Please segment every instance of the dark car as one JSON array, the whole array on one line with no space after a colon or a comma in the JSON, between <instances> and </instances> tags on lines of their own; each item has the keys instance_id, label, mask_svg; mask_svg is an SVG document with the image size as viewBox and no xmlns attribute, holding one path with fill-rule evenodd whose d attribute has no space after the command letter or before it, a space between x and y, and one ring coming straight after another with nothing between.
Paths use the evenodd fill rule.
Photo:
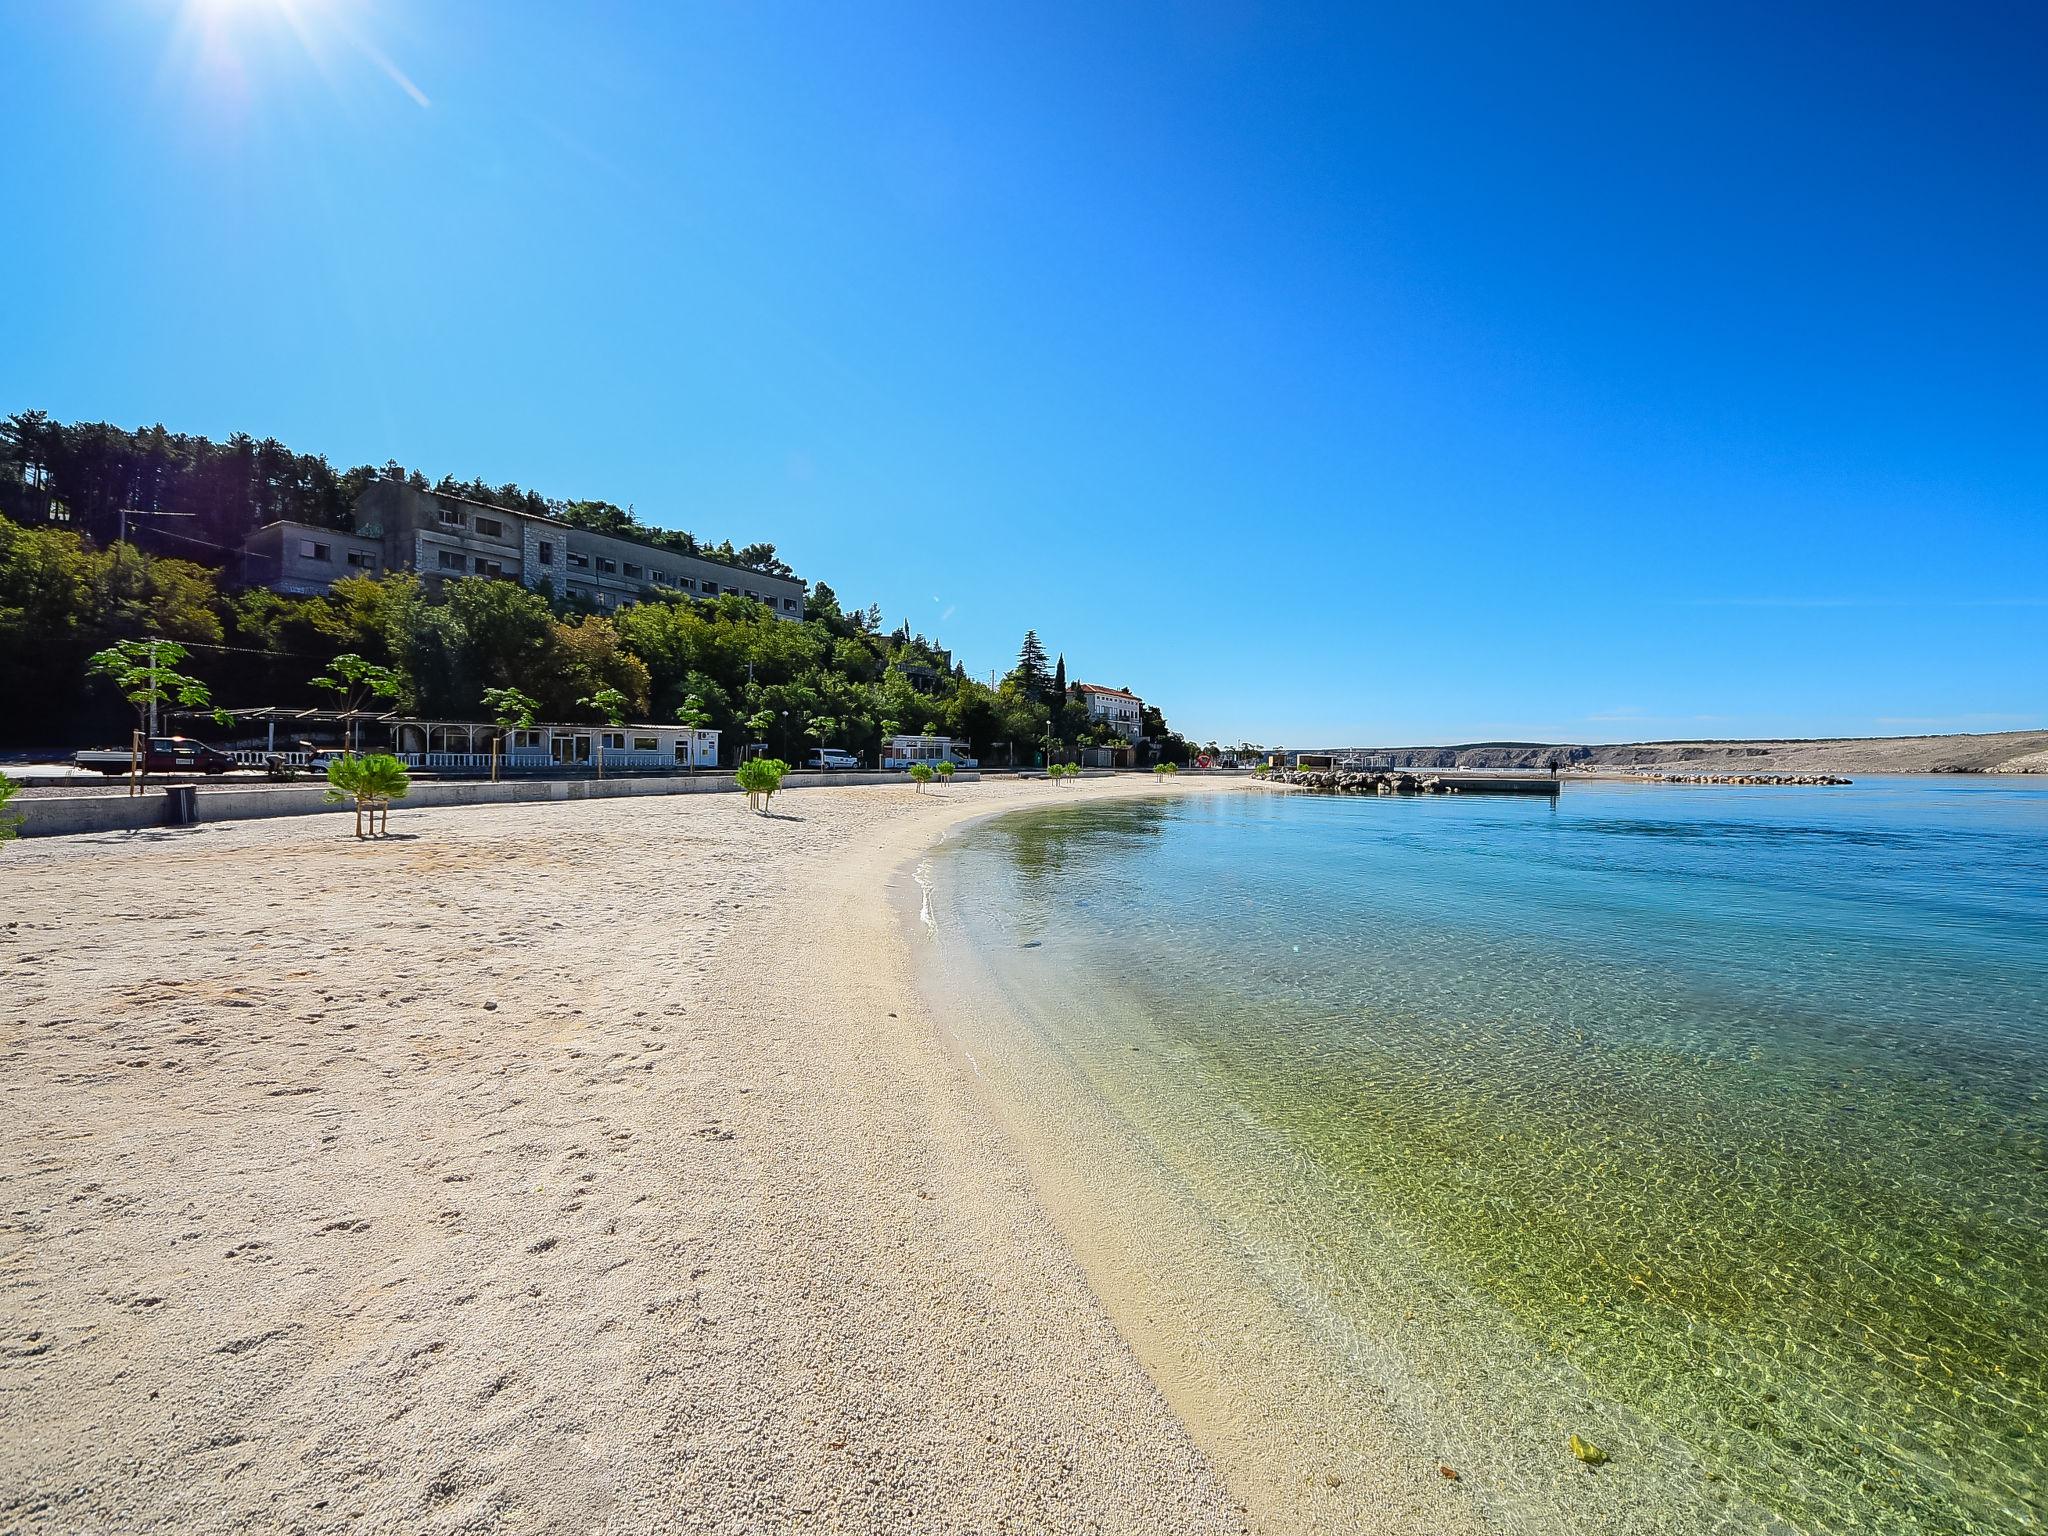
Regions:
<instances>
[{"instance_id":1,"label":"dark car","mask_svg":"<svg viewBox=\"0 0 2048 1536\"><path fill-rule=\"evenodd\" d=\"M146 739L143 769L147 773L187 773L222 774L236 767L235 761L227 752L190 738L158 736ZM134 758L129 747L80 751L74 758L75 765L111 776L129 773Z\"/></svg>"}]
</instances>

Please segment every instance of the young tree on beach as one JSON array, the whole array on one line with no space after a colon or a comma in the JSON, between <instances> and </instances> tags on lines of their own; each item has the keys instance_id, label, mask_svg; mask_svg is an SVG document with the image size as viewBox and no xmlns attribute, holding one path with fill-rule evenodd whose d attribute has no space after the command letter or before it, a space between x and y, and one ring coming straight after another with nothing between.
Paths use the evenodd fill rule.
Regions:
<instances>
[{"instance_id":1,"label":"young tree on beach","mask_svg":"<svg viewBox=\"0 0 2048 1536\"><path fill-rule=\"evenodd\" d=\"M955 764L949 760L941 759L933 765L934 770L942 782L949 782L956 770Z\"/></svg>"},{"instance_id":2,"label":"young tree on beach","mask_svg":"<svg viewBox=\"0 0 2048 1536\"><path fill-rule=\"evenodd\" d=\"M690 732L688 755L689 769L694 773L696 766L696 733L706 728L712 719L710 712L705 708L700 695L693 693L686 697L675 713L676 720Z\"/></svg>"},{"instance_id":3,"label":"young tree on beach","mask_svg":"<svg viewBox=\"0 0 2048 1536\"><path fill-rule=\"evenodd\" d=\"M486 708L491 710L499 731L493 739L492 782L498 782L498 759L504 736L513 731L531 730L535 722L537 701L515 688L484 688L482 696Z\"/></svg>"},{"instance_id":4,"label":"young tree on beach","mask_svg":"<svg viewBox=\"0 0 2048 1536\"><path fill-rule=\"evenodd\" d=\"M409 775L401 762L390 754L371 754L366 756L350 755L331 760L328 766L329 788L326 799L337 803L354 801L356 815L355 835L359 841L365 839L364 822L367 812L371 837L388 833L388 811L390 802L409 792Z\"/></svg>"},{"instance_id":5,"label":"young tree on beach","mask_svg":"<svg viewBox=\"0 0 2048 1536\"><path fill-rule=\"evenodd\" d=\"M934 771L931 765L923 762L917 762L912 764L908 771L917 792L921 793L934 777Z\"/></svg>"},{"instance_id":6,"label":"young tree on beach","mask_svg":"<svg viewBox=\"0 0 2048 1536\"><path fill-rule=\"evenodd\" d=\"M606 687L597 690L589 696L577 700L578 705L591 710L607 723L616 727L623 723L628 704L627 696L617 688Z\"/></svg>"},{"instance_id":7,"label":"young tree on beach","mask_svg":"<svg viewBox=\"0 0 2048 1536\"><path fill-rule=\"evenodd\" d=\"M312 686L338 694L342 700L346 721L347 750L353 752L356 742L356 716L374 697L397 701L403 691L403 679L394 669L370 662L353 652L336 656L324 673L309 680Z\"/></svg>"},{"instance_id":8,"label":"young tree on beach","mask_svg":"<svg viewBox=\"0 0 2048 1536\"><path fill-rule=\"evenodd\" d=\"M751 759L740 765L734 777L738 787L746 793L749 807L764 815L773 794L778 791L788 770L788 764L777 758L763 757Z\"/></svg>"},{"instance_id":9,"label":"young tree on beach","mask_svg":"<svg viewBox=\"0 0 2048 1536\"><path fill-rule=\"evenodd\" d=\"M146 779L147 753L141 747L142 739L158 730L159 712L173 705L188 709L206 709L211 703L210 691L200 680L177 670L189 654L186 647L173 640L153 639L124 639L90 656L87 666L88 674L107 677L136 711L136 759L140 778ZM233 717L224 710L214 709L211 714L218 724L231 724ZM131 778L131 794L139 792L139 783Z\"/></svg>"}]
</instances>

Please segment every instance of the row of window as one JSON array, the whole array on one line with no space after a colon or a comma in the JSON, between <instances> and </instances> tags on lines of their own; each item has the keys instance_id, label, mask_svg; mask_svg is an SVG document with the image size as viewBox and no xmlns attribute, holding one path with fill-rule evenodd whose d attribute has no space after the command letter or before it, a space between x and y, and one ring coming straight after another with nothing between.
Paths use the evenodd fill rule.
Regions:
<instances>
[{"instance_id":1,"label":"row of window","mask_svg":"<svg viewBox=\"0 0 2048 1536\"><path fill-rule=\"evenodd\" d=\"M299 552L302 559L329 564L333 563L332 545L314 540L300 540ZM378 564L376 555L371 552L351 549L345 551L345 563L352 568L375 570Z\"/></svg>"},{"instance_id":2,"label":"row of window","mask_svg":"<svg viewBox=\"0 0 2048 1536\"><path fill-rule=\"evenodd\" d=\"M470 525L479 536L501 540L505 535L505 524L501 519L479 515L472 522L464 509L437 506L437 518L441 525L458 528Z\"/></svg>"},{"instance_id":3,"label":"row of window","mask_svg":"<svg viewBox=\"0 0 2048 1536\"><path fill-rule=\"evenodd\" d=\"M719 595L722 587L713 580L698 581L659 569L649 569L630 561L623 564L610 557L596 556L593 564L598 575L622 575L624 580L645 582L657 587L697 593L706 597ZM440 570L466 571L465 557L458 551L442 551L439 557ZM566 563L571 570L592 570L594 557L569 549L566 554ZM502 562L476 556L474 568L478 575L503 576ZM723 591L748 597L775 608L778 598L728 584ZM550 541L537 542L536 563L547 568L554 564L554 544ZM477 517L475 531L496 538L503 530L498 520ZM459 510L440 509L441 522L461 527L466 514ZM797 599L786 597L779 599L782 610L793 614L801 608ZM599 593L599 602L610 603L610 595ZM350 564L361 563L352 555Z\"/></svg>"},{"instance_id":4,"label":"row of window","mask_svg":"<svg viewBox=\"0 0 2048 1536\"><path fill-rule=\"evenodd\" d=\"M438 553L438 568L442 571L454 573L467 573L471 571L480 577L504 578L505 572L502 561L484 556L466 557L461 551L443 550Z\"/></svg>"}]
</instances>

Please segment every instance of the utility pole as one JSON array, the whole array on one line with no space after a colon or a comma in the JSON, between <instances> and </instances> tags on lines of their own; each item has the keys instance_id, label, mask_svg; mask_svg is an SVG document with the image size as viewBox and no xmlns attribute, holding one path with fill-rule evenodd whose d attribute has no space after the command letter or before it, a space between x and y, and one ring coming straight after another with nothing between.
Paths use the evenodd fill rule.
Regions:
<instances>
[{"instance_id":1,"label":"utility pole","mask_svg":"<svg viewBox=\"0 0 2048 1536\"><path fill-rule=\"evenodd\" d=\"M128 520L131 515L138 517L196 517L198 513L188 512L165 512L148 509L131 509L124 506L118 510L118 529L117 542L128 542Z\"/></svg>"}]
</instances>

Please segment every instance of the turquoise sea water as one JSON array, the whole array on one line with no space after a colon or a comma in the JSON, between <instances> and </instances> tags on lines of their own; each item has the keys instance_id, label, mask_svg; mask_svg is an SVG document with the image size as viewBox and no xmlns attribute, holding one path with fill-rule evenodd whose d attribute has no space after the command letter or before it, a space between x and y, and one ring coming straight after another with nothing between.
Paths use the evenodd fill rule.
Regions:
<instances>
[{"instance_id":1,"label":"turquoise sea water","mask_svg":"<svg viewBox=\"0 0 2048 1536\"><path fill-rule=\"evenodd\" d=\"M1332 1340L1371 1338L1396 1353L1427 1292L1432 1373L1466 1346L1481 1391L1499 1396L1503 1435L1562 1395L1622 1438L1602 1477L1656 1479L1665 1528L1941 1533L2041 1531L2048 1475L2048 785L1939 778L1813 789L1570 784L1557 802L1511 798L1331 798L1263 791L1063 805L975 826L936 861L946 921L966 933L1050 1061L1256 1260L1256 1283L1289 1293L1334 1373L1364 1369ZM1547 1506L1532 1495L1515 1528L1543 1529ZM1496 1510L1516 1511L1515 1473L1501 1472ZM1485 1457L1483 1416L1463 1442Z\"/></svg>"}]
</instances>

